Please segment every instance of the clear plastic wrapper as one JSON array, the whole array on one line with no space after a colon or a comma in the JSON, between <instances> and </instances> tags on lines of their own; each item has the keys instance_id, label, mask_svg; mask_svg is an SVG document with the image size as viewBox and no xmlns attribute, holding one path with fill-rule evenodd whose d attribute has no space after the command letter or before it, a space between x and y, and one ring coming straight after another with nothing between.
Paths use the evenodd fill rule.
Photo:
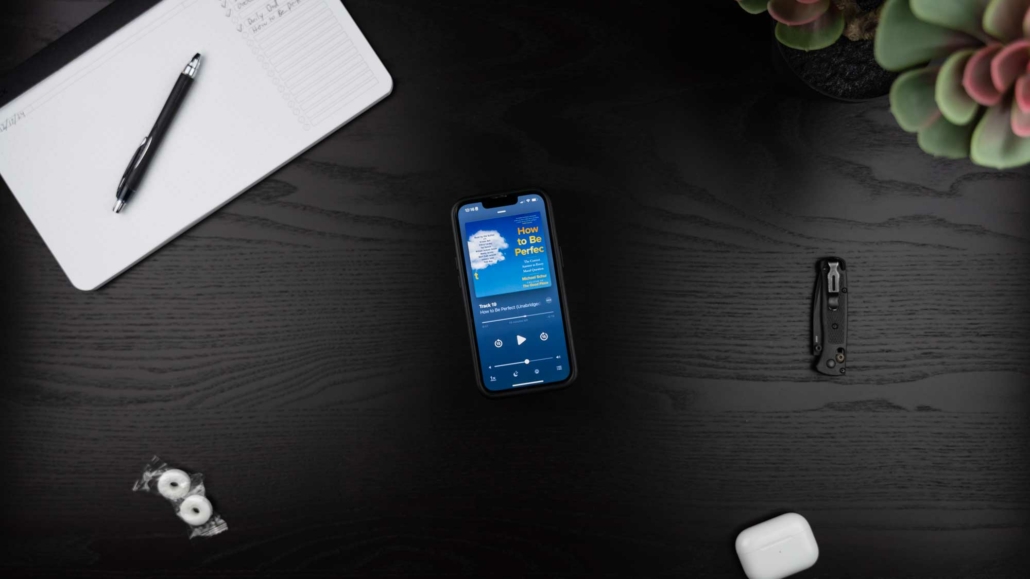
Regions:
<instances>
[{"instance_id":1,"label":"clear plastic wrapper","mask_svg":"<svg viewBox=\"0 0 1030 579\"><path fill-rule=\"evenodd\" d=\"M144 468L142 475L134 484L133 491L150 493L163 497L172 504L175 514L190 527L190 538L214 536L228 530L227 524L215 510L207 498L202 473L189 473L171 466L155 455Z\"/></svg>"}]
</instances>

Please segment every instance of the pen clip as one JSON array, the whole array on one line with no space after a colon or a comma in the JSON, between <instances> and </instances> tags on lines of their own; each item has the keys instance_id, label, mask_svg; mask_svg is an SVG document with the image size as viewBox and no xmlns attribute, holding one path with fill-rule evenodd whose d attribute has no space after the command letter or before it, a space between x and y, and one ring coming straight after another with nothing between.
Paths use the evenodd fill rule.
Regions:
<instances>
[{"instance_id":1,"label":"pen clip","mask_svg":"<svg viewBox=\"0 0 1030 579\"><path fill-rule=\"evenodd\" d=\"M141 160L151 137L147 136L142 141L130 161L119 183L118 188L119 192L121 190L131 172L138 164Z\"/></svg>"}]
</instances>

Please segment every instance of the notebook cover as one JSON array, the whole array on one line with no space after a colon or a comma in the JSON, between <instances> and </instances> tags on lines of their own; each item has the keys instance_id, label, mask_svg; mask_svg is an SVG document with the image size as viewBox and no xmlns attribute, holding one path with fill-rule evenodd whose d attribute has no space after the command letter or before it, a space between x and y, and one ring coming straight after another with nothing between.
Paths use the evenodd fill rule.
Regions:
<instances>
[{"instance_id":1,"label":"notebook cover","mask_svg":"<svg viewBox=\"0 0 1030 579\"><path fill-rule=\"evenodd\" d=\"M51 43L17 67L0 78L0 108L15 98L56 72L76 58L160 2L160 0L118 0L105 7L81 24Z\"/></svg>"}]
</instances>

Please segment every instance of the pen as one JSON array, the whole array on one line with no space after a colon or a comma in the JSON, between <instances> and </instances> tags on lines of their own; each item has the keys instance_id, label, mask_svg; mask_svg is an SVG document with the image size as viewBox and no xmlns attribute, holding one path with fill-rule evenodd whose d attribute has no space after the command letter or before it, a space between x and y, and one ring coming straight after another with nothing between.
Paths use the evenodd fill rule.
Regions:
<instances>
[{"instance_id":1,"label":"pen","mask_svg":"<svg viewBox=\"0 0 1030 579\"><path fill-rule=\"evenodd\" d=\"M151 161L193 82L199 68L201 56L198 52L188 63L175 84L149 135L144 138L129 163L118 185L116 196L116 202L112 210L116 213L120 213L138 187Z\"/></svg>"}]
</instances>

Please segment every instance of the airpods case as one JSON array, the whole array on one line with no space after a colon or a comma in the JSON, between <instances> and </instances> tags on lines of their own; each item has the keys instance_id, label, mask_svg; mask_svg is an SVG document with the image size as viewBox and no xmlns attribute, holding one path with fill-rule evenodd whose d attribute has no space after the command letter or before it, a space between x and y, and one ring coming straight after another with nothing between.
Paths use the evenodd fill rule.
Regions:
<instances>
[{"instance_id":1,"label":"airpods case","mask_svg":"<svg viewBox=\"0 0 1030 579\"><path fill-rule=\"evenodd\" d=\"M736 539L736 551L746 575L750 579L781 579L809 568L817 562L819 549L810 526L805 518L795 513L788 513L753 526L741 532Z\"/></svg>"}]
</instances>

